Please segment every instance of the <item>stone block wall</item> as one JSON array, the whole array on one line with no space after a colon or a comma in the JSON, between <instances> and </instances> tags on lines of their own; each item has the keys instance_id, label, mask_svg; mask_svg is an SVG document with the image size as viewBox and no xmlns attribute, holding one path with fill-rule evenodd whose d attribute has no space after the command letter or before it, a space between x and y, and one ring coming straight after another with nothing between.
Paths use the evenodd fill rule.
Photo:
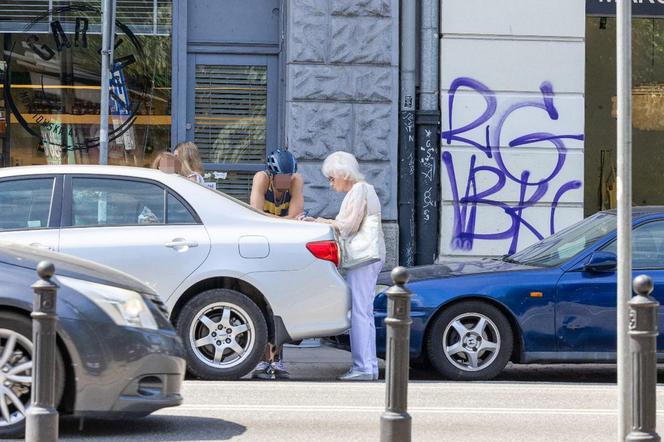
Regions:
<instances>
[{"instance_id":1,"label":"stone block wall","mask_svg":"<svg viewBox=\"0 0 664 442\"><path fill-rule=\"evenodd\" d=\"M287 89L285 122L288 147L297 157L306 182L305 205L313 215L331 217L337 214L343 195L334 194L320 171L323 160L332 152L340 150L351 152L357 157L368 181L374 185L382 202L388 252L388 265L395 265L398 253L397 216L398 60L398 0L289 0L287 9L286 72Z\"/></svg>"}]
</instances>

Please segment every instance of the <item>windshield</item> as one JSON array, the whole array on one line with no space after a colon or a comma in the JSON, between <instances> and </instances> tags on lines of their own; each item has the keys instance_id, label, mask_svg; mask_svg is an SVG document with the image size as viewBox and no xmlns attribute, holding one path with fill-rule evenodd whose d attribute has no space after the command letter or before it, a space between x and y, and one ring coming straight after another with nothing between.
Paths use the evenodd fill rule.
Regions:
<instances>
[{"instance_id":1,"label":"windshield","mask_svg":"<svg viewBox=\"0 0 664 442\"><path fill-rule=\"evenodd\" d=\"M506 260L534 266L553 267L560 265L576 255L616 228L616 215L609 213L598 213L563 230L511 256L504 258Z\"/></svg>"}]
</instances>

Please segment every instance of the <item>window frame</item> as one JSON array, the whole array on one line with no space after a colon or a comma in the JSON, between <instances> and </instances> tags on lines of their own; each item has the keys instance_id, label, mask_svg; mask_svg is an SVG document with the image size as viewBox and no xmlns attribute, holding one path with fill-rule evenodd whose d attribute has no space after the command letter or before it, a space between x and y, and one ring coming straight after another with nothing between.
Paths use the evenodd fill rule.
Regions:
<instances>
[{"instance_id":1,"label":"window frame","mask_svg":"<svg viewBox=\"0 0 664 442\"><path fill-rule=\"evenodd\" d=\"M93 174L67 174L64 179L62 203L62 215L60 224L62 229L97 228L134 227L161 227L179 225L191 226L194 225L203 225L202 221L198 214L188 202L176 191L159 181L144 178L125 175ZM77 178L90 179L106 179L118 181L127 181L140 182L157 186L163 191L164 210L164 222L157 224L137 224L92 225L78 226L73 225L73 180ZM171 193L190 213L195 221L195 223L188 223L184 224L168 222L168 194Z\"/></svg>"},{"instance_id":2,"label":"window frame","mask_svg":"<svg viewBox=\"0 0 664 442\"><path fill-rule=\"evenodd\" d=\"M201 224L200 220L195 214L195 213L187 203L176 193L170 189L166 188L166 192L165 215L165 225L196 225ZM168 216L170 206L168 202L170 195L187 210L194 222L192 223L173 223L169 222L169 214Z\"/></svg>"},{"instance_id":3,"label":"window frame","mask_svg":"<svg viewBox=\"0 0 664 442\"><path fill-rule=\"evenodd\" d=\"M634 232L639 228L653 223L664 223L664 218L655 218L646 220L636 225L632 225L632 237L634 236ZM617 236L611 240L601 246L597 251L606 251L607 248L617 243ZM631 270L664 270L664 264L660 267L654 267L656 266L648 267L637 267L633 265ZM633 258L632 261L633 264Z\"/></svg>"},{"instance_id":4,"label":"window frame","mask_svg":"<svg viewBox=\"0 0 664 442\"><path fill-rule=\"evenodd\" d=\"M0 183L32 180L39 179L53 179L53 184L51 198L49 206L48 227L13 229L8 229L0 230L0 233L10 232L39 231L59 229L61 220L63 188L63 174L47 174L18 175L0 178Z\"/></svg>"}]
</instances>

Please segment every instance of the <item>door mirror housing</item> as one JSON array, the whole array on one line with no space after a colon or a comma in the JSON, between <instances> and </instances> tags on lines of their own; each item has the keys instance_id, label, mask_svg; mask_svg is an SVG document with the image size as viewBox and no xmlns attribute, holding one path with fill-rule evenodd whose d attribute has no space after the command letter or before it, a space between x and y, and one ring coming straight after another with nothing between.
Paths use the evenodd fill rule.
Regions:
<instances>
[{"instance_id":1,"label":"door mirror housing","mask_svg":"<svg viewBox=\"0 0 664 442\"><path fill-rule=\"evenodd\" d=\"M583 267L583 271L588 272L598 273L615 272L617 265L617 258L616 254L609 252L598 251L593 253Z\"/></svg>"}]
</instances>

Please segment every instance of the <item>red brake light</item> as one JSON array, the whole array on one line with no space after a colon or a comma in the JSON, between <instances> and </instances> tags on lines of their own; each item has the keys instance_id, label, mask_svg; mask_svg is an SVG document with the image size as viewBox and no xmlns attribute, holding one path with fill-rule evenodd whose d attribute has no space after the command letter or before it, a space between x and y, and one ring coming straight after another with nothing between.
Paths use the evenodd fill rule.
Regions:
<instances>
[{"instance_id":1,"label":"red brake light","mask_svg":"<svg viewBox=\"0 0 664 442\"><path fill-rule=\"evenodd\" d=\"M317 258L322 260L326 260L331 262L335 264L335 266L339 266L340 257L339 248L337 242L332 240L327 241L323 241L311 242L306 244L307 249Z\"/></svg>"}]
</instances>

